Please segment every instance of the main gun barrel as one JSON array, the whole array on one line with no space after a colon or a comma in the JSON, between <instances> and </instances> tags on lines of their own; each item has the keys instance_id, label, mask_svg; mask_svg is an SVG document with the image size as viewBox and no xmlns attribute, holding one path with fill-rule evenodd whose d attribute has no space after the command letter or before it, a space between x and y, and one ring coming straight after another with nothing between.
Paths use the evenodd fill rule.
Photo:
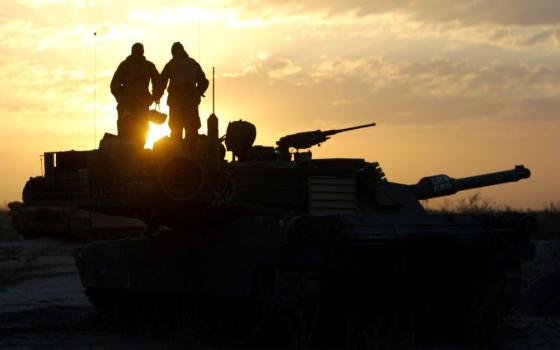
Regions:
<instances>
[{"instance_id":1,"label":"main gun barrel","mask_svg":"<svg viewBox=\"0 0 560 350\"><path fill-rule=\"evenodd\" d=\"M511 182L513 182L530 177L530 170L521 165L517 165L514 169L486 174L456 179L450 177L446 175L440 175L425 177L420 180L417 184L412 186L418 199L427 199L455 194L460 191Z\"/></svg>"}]
</instances>

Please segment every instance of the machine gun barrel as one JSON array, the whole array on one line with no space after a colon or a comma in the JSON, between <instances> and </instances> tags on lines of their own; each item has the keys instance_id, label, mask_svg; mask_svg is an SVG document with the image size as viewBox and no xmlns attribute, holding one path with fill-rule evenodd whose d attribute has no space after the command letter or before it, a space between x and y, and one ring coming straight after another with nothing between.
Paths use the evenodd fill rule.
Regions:
<instances>
[{"instance_id":1,"label":"machine gun barrel","mask_svg":"<svg viewBox=\"0 0 560 350\"><path fill-rule=\"evenodd\" d=\"M420 180L417 184L412 186L418 199L427 199L454 194L460 191L482 187L517 181L521 179L529 178L531 174L530 170L521 165L517 165L514 169L469 177L455 179L445 175L440 175L425 177Z\"/></svg>"},{"instance_id":2,"label":"machine gun barrel","mask_svg":"<svg viewBox=\"0 0 560 350\"><path fill-rule=\"evenodd\" d=\"M375 123L367 123L369 124L365 124L357 126L347 128L339 129L335 129L322 132L324 136L329 136L337 134L337 133L349 131L363 128L375 126L377 124Z\"/></svg>"},{"instance_id":3,"label":"machine gun barrel","mask_svg":"<svg viewBox=\"0 0 560 350\"><path fill-rule=\"evenodd\" d=\"M328 140L331 136L339 133L363 128L375 126L375 123L366 124L342 129L335 129L324 131L319 130L304 132L288 135L281 138L276 142L279 149L286 151L290 148L302 149L306 149L319 144L323 142Z\"/></svg>"}]
</instances>

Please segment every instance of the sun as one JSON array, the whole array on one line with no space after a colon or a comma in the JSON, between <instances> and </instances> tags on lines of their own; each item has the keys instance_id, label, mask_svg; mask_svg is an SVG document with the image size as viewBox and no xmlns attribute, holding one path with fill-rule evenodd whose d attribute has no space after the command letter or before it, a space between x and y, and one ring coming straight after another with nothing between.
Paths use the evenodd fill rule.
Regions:
<instances>
[{"instance_id":1,"label":"sun","mask_svg":"<svg viewBox=\"0 0 560 350\"><path fill-rule=\"evenodd\" d=\"M144 148L147 148L152 149L155 142L161 138L170 135L170 130L167 122L164 123L159 125L150 122L149 125L149 130Z\"/></svg>"}]
</instances>

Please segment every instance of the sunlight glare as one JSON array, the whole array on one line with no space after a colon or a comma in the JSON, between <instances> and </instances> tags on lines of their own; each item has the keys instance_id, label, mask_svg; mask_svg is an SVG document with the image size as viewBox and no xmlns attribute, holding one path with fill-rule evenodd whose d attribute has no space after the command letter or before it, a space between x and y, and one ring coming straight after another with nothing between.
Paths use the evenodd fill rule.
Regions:
<instances>
[{"instance_id":1,"label":"sunlight glare","mask_svg":"<svg viewBox=\"0 0 560 350\"><path fill-rule=\"evenodd\" d=\"M155 142L163 137L171 135L170 134L170 130L167 122L164 123L160 125L155 124L150 122L149 130L144 148L147 148L152 149Z\"/></svg>"}]
</instances>

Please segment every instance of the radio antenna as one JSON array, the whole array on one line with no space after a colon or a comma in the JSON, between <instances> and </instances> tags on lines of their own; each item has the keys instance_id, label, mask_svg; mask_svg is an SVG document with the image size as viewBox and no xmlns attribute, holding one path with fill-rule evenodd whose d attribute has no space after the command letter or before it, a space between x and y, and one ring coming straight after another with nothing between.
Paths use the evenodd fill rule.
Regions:
<instances>
[{"instance_id":1,"label":"radio antenna","mask_svg":"<svg viewBox=\"0 0 560 350\"><path fill-rule=\"evenodd\" d=\"M202 23L198 22L198 60L200 63L201 59L201 24Z\"/></svg>"},{"instance_id":2,"label":"radio antenna","mask_svg":"<svg viewBox=\"0 0 560 350\"><path fill-rule=\"evenodd\" d=\"M96 59L96 38L97 34L95 30L93 34L94 36L94 90L94 107L93 105L94 113L94 134L93 145L95 150L96 144L96 139L97 139L96 135L97 129L96 131L97 126L96 105L96 93L97 89L96 76L96 70L97 66Z\"/></svg>"},{"instance_id":3,"label":"radio antenna","mask_svg":"<svg viewBox=\"0 0 560 350\"><path fill-rule=\"evenodd\" d=\"M215 114L215 68L213 65L212 70L212 114Z\"/></svg>"}]
</instances>

